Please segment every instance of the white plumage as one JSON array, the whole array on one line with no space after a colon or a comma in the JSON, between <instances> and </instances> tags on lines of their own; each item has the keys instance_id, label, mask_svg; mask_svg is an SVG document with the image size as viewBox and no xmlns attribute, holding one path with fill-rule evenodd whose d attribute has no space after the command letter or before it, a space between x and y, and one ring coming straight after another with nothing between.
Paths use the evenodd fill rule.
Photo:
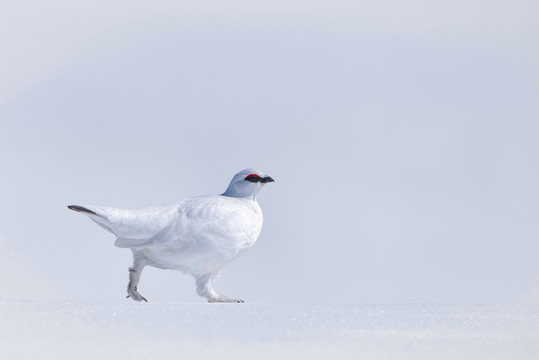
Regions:
<instances>
[{"instance_id":1,"label":"white plumage","mask_svg":"<svg viewBox=\"0 0 539 360\"><path fill-rule=\"evenodd\" d=\"M122 248L131 248L133 255L133 267L129 269L128 296L137 301L147 300L137 292L137 287L143 268L148 265L164 269L175 269L191 275L196 279L197 293L212 302L242 302L241 300L231 299L216 293L212 288L212 281L222 267L237 256L239 252L252 246L259 236L263 222L262 211L256 199L256 194L267 182L273 182L272 178L257 170L247 169L235 175L227 189L222 195L207 196L188 199L181 202L139 209L127 210L109 207L69 205L68 209L84 213L101 226L117 236L115 245Z\"/></svg>"}]
</instances>

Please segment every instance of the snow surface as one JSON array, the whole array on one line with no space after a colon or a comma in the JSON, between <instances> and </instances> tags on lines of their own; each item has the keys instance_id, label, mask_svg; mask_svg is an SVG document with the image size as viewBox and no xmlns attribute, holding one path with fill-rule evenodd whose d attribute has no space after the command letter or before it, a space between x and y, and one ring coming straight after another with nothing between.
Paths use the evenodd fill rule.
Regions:
<instances>
[{"instance_id":1,"label":"snow surface","mask_svg":"<svg viewBox=\"0 0 539 360\"><path fill-rule=\"evenodd\" d=\"M0 359L340 359L539 359L539 306L511 305L325 305L138 303L129 301L114 303L15 301L0 301Z\"/></svg>"}]
</instances>

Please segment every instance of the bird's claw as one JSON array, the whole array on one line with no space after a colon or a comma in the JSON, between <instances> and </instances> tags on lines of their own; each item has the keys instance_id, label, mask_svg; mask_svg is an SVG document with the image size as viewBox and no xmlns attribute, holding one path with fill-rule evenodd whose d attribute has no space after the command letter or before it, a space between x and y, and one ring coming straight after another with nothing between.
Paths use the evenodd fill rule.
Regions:
<instances>
[{"instance_id":1,"label":"bird's claw","mask_svg":"<svg viewBox=\"0 0 539 360\"><path fill-rule=\"evenodd\" d=\"M138 301L143 301L147 303L148 301L147 299L142 296L138 295L141 297L139 298L133 297L133 300ZM130 298L131 296L132 295L127 295L126 298Z\"/></svg>"},{"instance_id":2,"label":"bird's claw","mask_svg":"<svg viewBox=\"0 0 539 360\"><path fill-rule=\"evenodd\" d=\"M243 300L239 299L233 299L224 297L220 297L220 298L213 299L209 299L208 302L211 303L245 303Z\"/></svg>"},{"instance_id":3,"label":"bird's claw","mask_svg":"<svg viewBox=\"0 0 539 360\"><path fill-rule=\"evenodd\" d=\"M133 290L133 288L128 288L128 290L129 294L125 297L127 298L131 298L136 301L141 301L148 302L148 300L146 298L139 294L136 288L136 286Z\"/></svg>"}]
</instances>

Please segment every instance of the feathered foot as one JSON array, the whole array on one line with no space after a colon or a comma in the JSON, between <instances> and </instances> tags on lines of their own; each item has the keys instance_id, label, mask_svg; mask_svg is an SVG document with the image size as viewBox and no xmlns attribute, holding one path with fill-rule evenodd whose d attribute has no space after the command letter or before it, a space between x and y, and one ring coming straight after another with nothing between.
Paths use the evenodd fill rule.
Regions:
<instances>
[{"instance_id":1,"label":"feathered foot","mask_svg":"<svg viewBox=\"0 0 539 360\"><path fill-rule=\"evenodd\" d=\"M244 303L244 301L240 299L234 299L223 296L219 296L216 298L212 298L208 299L208 302L211 303L219 303L217 302L226 303Z\"/></svg>"},{"instance_id":2,"label":"feathered foot","mask_svg":"<svg viewBox=\"0 0 539 360\"><path fill-rule=\"evenodd\" d=\"M235 299L229 298L225 296L217 294L212 287L212 281L216 274L207 274L196 278L197 292L198 295L206 298L211 303L223 302L228 303L244 303L244 301L239 299Z\"/></svg>"},{"instance_id":3,"label":"feathered foot","mask_svg":"<svg viewBox=\"0 0 539 360\"><path fill-rule=\"evenodd\" d=\"M127 294L126 298L131 298L136 301L141 301L148 302L148 300L141 295L137 290L137 286L140 276L140 272L142 271L137 271L133 268L129 268L129 282L127 288L128 296Z\"/></svg>"}]
</instances>

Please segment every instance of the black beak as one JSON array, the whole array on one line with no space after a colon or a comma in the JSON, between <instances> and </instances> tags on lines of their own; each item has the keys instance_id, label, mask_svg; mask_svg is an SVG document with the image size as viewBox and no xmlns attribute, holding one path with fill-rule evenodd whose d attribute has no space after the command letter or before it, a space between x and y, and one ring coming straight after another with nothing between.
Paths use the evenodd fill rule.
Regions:
<instances>
[{"instance_id":1,"label":"black beak","mask_svg":"<svg viewBox=\"0 0 539 360\"><path fill-rule=\"evenodd\" d=\"M273 182L274 182L274 179L269 176L265 176L267 177L261 178L260 182L264 184L266 183Z\"/></svg>"}]
</instances>

